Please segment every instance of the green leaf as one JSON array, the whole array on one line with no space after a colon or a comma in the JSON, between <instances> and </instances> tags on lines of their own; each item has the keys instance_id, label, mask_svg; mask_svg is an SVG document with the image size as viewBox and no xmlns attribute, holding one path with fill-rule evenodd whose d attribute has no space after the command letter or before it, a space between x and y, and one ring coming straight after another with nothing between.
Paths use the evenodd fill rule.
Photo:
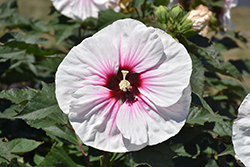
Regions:
<instances>
[{"instance_id":1,"label":"green leaf","mask_svg":"<svg viewBox=\"0 0 250 167\"><path fill-rule=\"evenodd\" d=\"M13 153L24 153L29 152L35 149L42 144L44 143L42 142L40 142L33 140L22 138L16 138L18 139L14 139L8 142L7 141L7 146L8 146L12 154Z\"/></svg>"},{"instance_id":2,"label":"green leaf","mask_svg":"<svg viewBox=\"0 0 250 167\"><path fill-rule=\"evenodd\" d=\"M11 161L12 158L10 150L6 144L7 143L4 143L1 139L0 141L0 151L1 149L0 153L0 157L2 157L9 161Z\"/></svg>"},{"instance_id":3,"label":"green leaf","mask_svg":"<svg viewBox=\"0 0 250 167\"><path fill-rule=\"evenodd\" d=\"M214 45L210 42L208 38L200 36L201 35L196 35L187 39L183 38L180 39L180 40L185 46L189 52L194 54L199 58L205 58L205 59L210 61L215 64L219 65L220 63L220 58L221 58Z\"/></svg>"},{"instance_id":4,"label":"green leaf","mask_svg":"<svg viewBox=\"0 0 250 167\"><path fill-rule=\"evenodd\" d=\"M1 46L0 44L0 63L2 62L6 62L7 60L14 59L18 59L20 57L24 57L25 53L26 55L25 51L21 50L13 49L9 47L5 46Z\"/></svg>"},{"instance_id":5,"label":"green leaf","mask_svg":"<svg viewBox=\"0 0 250 167\"><path fill-rule=\"evenodd\" d=\"M18 12L17 8L11 9L12 8L15 6L16 6L16 2L14 1L9 1L2 3L0 7L0 19L4 19L9 17L13 15L14 13Z\"/></svg>"},{"instance_id":6,"label":"green leaf","mask_svg":"<svg viewBox=\"0 0 250 167\"><path fill-rule=\"evenodd\" d=\"M64 150L62 147L54 147L52 150L43 160L38 166L38 167L53 166L58 166L62 165L70 167L79 167L83 165L79 165L74 162L71 158Z\"/></svg>"},{"instance_id":7,"label":"green leaf","mask_svg":"<svg viewBox=\"0 0 250 167\"><path fill-rule=\"evenodd\" d=\"M29 120L25 120L27 124L28 123L31 126L38 129L40 128L44 128L52 126L56 124L68 125L70 124L68 118L68 116L62 112L60 111L56 111L46 116L45 118L41 119Z\"/></svg>"},{"instance_id":8,"label":"green leaf","mask_svg":"<svg viewBox=\"0 0 250 167\"><path fill-rule=\"evenodd\" d=\"M224 151L219 154L218 153L218 157L226 155L230 155L235 156L235 152L232 144L228 146Z\"/></svg>"},{"instance_id":9,"label":"green leaf","mask_svg":"<svg viewBox=\"0 0 250 167\"><path fill-rule=\"evenodd\" d=\"M37 68L47 70L52 72L56 72L58 65L61 63L62 59L63 58L57 57L48 57L44 59L37 64L36 65Z\"/></svg>"},{"instance_id":10,"label":"green leaf","mask_svg":"<svg viewBox=\"0 0 250 167\"><path fill-rule=\"evenodd\" d=\"M141 6L144 2L144 0L135 0L137 1L133 1L132 7L137 8Z\"/></svg>"},{"instance_id":11,"label":"green leaf","mask_svg":"<svg viewBox=\"0 0 250 167\"><path fill-rule=\"evenodd\" d=\"M31 167L29 166L24 164L18 161L17 158L13 158L10 163L0 163L1 167Z\"/></svg>"},{"instance_id":12,"label":"green leaf","mask_svg":"<svg viewBox=\"0 0 250 167\"><path fill-rule=\"evenodd\" d=\"M224 62L219 65L214 64L212 63L204 66L210 71L213 72L218 72L224 75L231 76L237 79L242 80L243 80L241 73L240 73L236 67L229 62Z\"/></svg>"},{"instance_id":13,"label":"green leaf","mask_svg":"<svg viewBox=\"0 0 250 167\"><path fill-rule=\"evenodd\" d=\"M221 116L216 114L212 114L209 112L204 108L191 105L189 114L188 114L187 118L186 123L192 124L192 125L196 124L200 125L204 125L205 122L218 122L223 121L223 118L225 118Z\"/></svg>"},{"instance_id":14,"label":"green leaf","mask_svg":"<svg viewBox=\"0 0 250 167\"><path fill-rule=\"evenodd\" d=\"M43 38L39 38L35 35L26 35L26 36L19 32L11 32L10 35L15 39L11 39L13 40L27 43L28 44L39 44L47 42L48 40Z\"/></svg>"},{"instance_id":15,"label":"green leaf","mask_svg":"<svg viewBox=\"0 0 250 167\"><path fill-rule=\"evenodd\" d=\"M33 160L37 166L39 164L44 160L45 157L38 155L40 154L35 154Z\"/></svg>"},{"instance_id":16,"label":"green leaf","mask_svg":"<svg viewBox=\"0 0 250 167\"><path fill-rule=\"evenodd\" d=\"M65 139L72 143L77 145L81 142L78 138L74 131L66 126L62 125L57 125L59 124L47 127L42 128L45 132L46 130L47 135L54 137L52 136L54 136Z\"/></svg>"},{"instance_id":17,"label":"green leaf","mask_svg":"<svg viewBox=\"0 0 250 167\"><path fill-rule=\"evenodd\" d=\"M66 115L60 111L54 113L52 113L42 119L30 120L26 120L26 123L30 125L30 126L38 129L40 128L44 130L47 134L48 135L53 138L56 137L62 138L70 142L75 144L79 144L81 142L78 138L73 129L70 125L67 115Z\"/></svg>"},{"instance_id":18,"label":"green leaf","mask_svg":"<svg viewBox=\"0 0 250 167\"><path fill-rule=\"evenodd\" d=\"M216 1L214 2L212 1L210 2L212 6L214 6L224 8L225 6L225 2L222 0L218 0L220 1Z\"/></svg>"},{"instance_id":19,"label":"green leaf","mask_svg":"<svg viewBox=\"0 0 250 167\"><path fill-rule=\"evenodd\" d=\"M191 155L186 151L183 143L179 144L178 142L177 144L173 144L171 147L172 150L179 156L191 157L194 155Z\"/></svg>"},{"instance_id":20,"label":"green leaf","mask_svg":"<svg viewBox=\"0 0 250 167\"><path fill-rule=\"evenodd\" d=\"M40 119L44 118L48 115L54 112L60 111L60 109L57 103L55 96L55 85L53 84L46 84L43 82L42 81L42 86L43 86L42 90L36 94L32 100L28 103L26 108L17 116L15 118L25 119L30 120Z\"/></svg>"},{"instance_id":21,"label":"green leaf","mask_svg":"<svg viewBox=\"0 0 250 167\"><path fill-rule=\"evenodd\" d=\"M32 24L29 25L35 30L33 31L37 31L40 35L40 32L49 32L49 29L47 25L44 21L40 20L32 20Z\"/></svg>"},{"instance_id":22,"label":"green leaf","mask_svg":"<svg viewBox=\"0 0 250 167\"><path fill-rule=\"evenodd\" d=\"M30 54L39 56L44 57L46 55L51 55L59 53L61 53L57 50L52 50L54 49L46 50L40 47L36 44L29 44L22 41L21 41L12 40L7 42L6 41L5 46L9 46L7 47L23 50L25 50L28 55L28 53Z\"/></svg>"},{"instance_id":23,"label":"green leaf","mask_svg":"<svg viewBox=\"0 0 250 167\"><path fill-rule=\"evenodd\" d=\"M231 121L218 121L217 123L216 121L214 128L213 127L213 132L214 132L221 136L230 136L231 138L232 134L232 128L233 122Z\"/></svg>"},{"instance_id":24,"label":"green leaf","mask_svg":"<svg viewBox=\"0 0 250 167\"><path fill-rule=\"evenodd\" d=\"M149 146L141 150L137 151L133 153L133 158L136 163L146 163L153 167L173 167L174 165L172 161L172 159L175 154L169 147L166 143L162 143L154 146Z\"/></svg>"},{"instance_id":25,"label":"green leaf","mask_svg":"<svg viewBox=\"0 0 250 167\"><path fill-rule=\"evenodd\" d=\"M209 159L208 162L205 167L219 167L216 161L217 160L211 159Z\"/></svg>"},{"instance_id":26,"label":"green leaf","mask_svg":"<svg viewBox=\"0 0 250 167\"><path fill-rule=\"evenodd\" d=\"M26 100L29 100L33 98L37 92L33 89L12 89L8 90L4 90L0 92L0 99L6 99L11 101L16 104L20 104L22 102Z\"/></svg>"},{"instance_id":27,"label":"green leaf","mask_svg":"<svg viewBox=\"0 0 250 167\"><path fill-rule=\"evenodd\" d=\"M102 11L99 12L98 21L98 28L99 30L110 24L115 21L119 19L125 18L124 17L122 13L118 13L111 9L108 10Z\"/></svg>"},{"instance_id":28,"label":"green leaf","mask_svg":"<svg viewBox=\"0 0 250 167\"><path fill-rule=\"evenodd\" d=\"M202 64L198 58L192 54L190 54L190 55L192 59L193 70L192 73L190 81L191 82L191 86L193 91L201 96L203 91L205 78L204 73L205 72Z\"/></svg>"},{"instance_id":29,"label":"green leaf","mask_svg":"<svg viewBox=\"0 0 250 167\"><path fill-rule=\"evenodd\" d=\"M224 90L227 91L232 92L238 96L241 100L244 99L246 95L250 92L250 88L247 86L240 83L235 80L229 79L223 79L219 81L221 83L226 86L228 87L226 88L229 88ZM229 98L232 99L232 96Z\"/></svg>"},{"instance_id":30,"label":"green leaf","mask_svg":"<svg viewBox=\"0 0 250 167\"><path fill-rule=\"evenodd\" d=\"M12 105L8 108L7 108L2 112L0 112L0 118L11 118L15 116L20 112L22 111L25 106L23 105Z\"/></svg>"},{"instance_id":31,"label":"green leaf","mask_svg":"<svg viewBox=\"0 0 250 167\"><path fill-rule=\"evenodd\" d=\"M60 110L61 111L56 111L47 116L47 117L49 120L53 120L55 122L59 124L68 124L69 123L68 116L65 114Z\"/></svg>"},{"instance_id":32,"label":"green leaf","mask_svg":"<svg viewBox=\"0 0 250 167\"><path fill-rule=\"evenodd\" d=\"M52 120L48 120L46 117L42 119L29 120L25 120L26 123L32 127L37 128L37 129L42 128L42 129L48 127L52 126L56 124L56 122Z\"/></svg>"},{"instance_id":33,"label":"green leaf","mask_svg":"<svg viewBox=\"0 0 250 167\"><path fill-rule=\"evenodd\" d=\"M73 34L73 31L81 26L80 23L76 23L74 24L70 24L72 25L68 24L67 25L65 24L60 24L52 25L55 30L55 37L57 41L57 43L60 43L65 39L69 37Z\"/></svg>"},{"instance_id":34,"label":"green leaf","mask_svg":"<svg viewBox=\"0 0 250 167\"><path fill-rule=\"evenodd\" d=\"M203 107L208 111L210 111L208 112L212 115L215 115L214 111L212 109L202 97L198 94L194 92L193 93L199 98L201 105L202 103L202 107Z\"/></svg>"}]
</instances>

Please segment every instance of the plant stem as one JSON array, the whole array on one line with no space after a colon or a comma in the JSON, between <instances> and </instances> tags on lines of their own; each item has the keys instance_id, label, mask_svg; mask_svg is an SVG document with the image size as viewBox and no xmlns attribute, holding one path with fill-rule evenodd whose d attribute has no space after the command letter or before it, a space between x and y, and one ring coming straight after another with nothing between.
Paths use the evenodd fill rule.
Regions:
<instances>
[{"instance_id":1,"label":"plant stem","mask_svg":"<svg viewBox=\"0 0 250 167\"><path fill-rule=\"evenodd\" d=\"M110 167L110 153L106 152L104 154L104 167Z\"/></svg>"},{"instance_id":2,"label":"plant stem","mask_svg":"<svg viewBox=\"0 0 250 167\"><path fill-rule=\"evenodd\" d=\"M68 128L74 132L76 131L72 128L72 127L67 124L65 124L67 127Z\"/></svg>"},{"instance_id":3,"label":"plant stem","mask_svg":"<svg viewBox=\"0 0 250 167\"><path fill-rule=\"evenodd\" d=\"M86 165L86 167L90 167L90 166L85 153L82 147L82 143L80 141L78 144L83 155L84 161ZM65 124L67 127L68 128L75 132L75 131L72 127L67 124Z\"/></svg>"},{"instance_id":4,"label":"plant stem","mask_svg":"<svg viewBox=\"0 0 250 167\"><path fill-rule=\"evenodd\" d=\"M84 160L86 167L90 167L89 163L86 156L84 151L82 147L82 143L79 143L79 146L81 151L83 155Z\"/></svg>"}]
</instances>

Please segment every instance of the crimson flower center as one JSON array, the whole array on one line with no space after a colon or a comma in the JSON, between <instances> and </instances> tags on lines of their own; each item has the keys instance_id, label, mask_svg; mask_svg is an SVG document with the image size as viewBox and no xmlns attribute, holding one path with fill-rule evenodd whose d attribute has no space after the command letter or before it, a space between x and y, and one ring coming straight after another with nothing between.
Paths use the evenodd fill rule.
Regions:
<instances>
[{"instance_id":1,"label":"crimson flower center","mask_svg":"<svg viewBox=\"0 0 250 167\"><path fill-rule=\"evenodd\" d=\"M133 72L131 69L127 68L120 68L117 73L118 74L111 74L107 76L106 82L104 86L109 89L110 89L110 97L122 102L128 102L132 103L136 101L138 96L140 95L139 89L138 89L141 85L141 81L140 74Z\"/></svg>"}]
</instances>

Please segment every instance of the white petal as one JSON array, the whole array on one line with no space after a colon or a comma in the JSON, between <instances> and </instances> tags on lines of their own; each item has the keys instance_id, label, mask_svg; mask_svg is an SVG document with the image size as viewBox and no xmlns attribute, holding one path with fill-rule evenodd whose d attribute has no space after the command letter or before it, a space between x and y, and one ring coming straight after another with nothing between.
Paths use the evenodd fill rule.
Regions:
<instances>
[{"instance_id":1,"label":"white petal","mask_svg":"<svg viewBox=\"0 0 250 167\"><path fill-rule=\"evenodd\" d=\"M185 120L189 111L189 107L191 102L191 90L189 86L184 90L183 95L179 101L175 104L167 108L160 107L151 102L148 98L144 96L140 96L136 102L132 103L126 103L122 105L118 113L117 120L117 125L123 136L129 140L132 144L141 145L145 144L150 145L154 145L164 141L177 134L185 123Z\"/></svg>"},{"instance_id":2,"label":"white petal","mask_svg":"<svg viewBox=\"0 0 250 167\"><path fill-rule=\"evenodd\" d=\"M93 17L97 18L98 16L98 12L103 10L110 9L108 8L116 9L116 11L119 11L119 6L118 2L116 3L112 2L108 2L111 0L51 0L53 4L53 5L58 11L64 15L73 19L80 20L84 20L89 17Z\"/></svg>"},{"instance_id":3,"label":"white petal","mask_svg":"<svg viewBox=\"0 0 250 167\"><path fill-rule=\"evenodd\" d=\"M54 7L62 14L68 17L75 19L73 16L72 10L70 4L70 0L51 0Z\"/></svg>"},{"instance_id":4,"label":"white petal","mask_svg":"<svg viewBox=\"0 0 250 167\"><path fill-rule=\"evenodd\" d=\"M97 37L93 37L86 39L81 43L72 49L64 59L61 64L60 64L56 73L55 84L56 82L56 97L58 101L59 105L63 112L67 114L69 111L69 105L72 97L71 96L76 90L83 87L88 84L95 85L104 85L107 77L111 72L116 74L119 66L118 61L118 53L117 51L107 36L103 35Z\"/></svg>"},{"instance_id":5,"label":"white petal","mask_svg":"<svg viewBox=\"0 0 250 167\"><path fill-rule=\"evenodd\" d=\"M240 106L238 110L238 116L236 120L234 121L233 126L233 133L232 140L234 147L235 152L239 159L248 167L250 167L250 124L249 125L250 119L250 94L248 94Z\"/></svg>"},{"instance_id":6,"label":"white petal","mask_svg":"<svg viewBox=\"0 0 250 167\"><path fill-rule=\"evenodd\" d=\"M224 0L225 5L224 9L223 9L219 19L220 19L221 24L225 31L227 30L227 27L225 26L229 25L229 27L233 29L235 28L232 22L231 21L231 11L230 13L231 8L236 7L238 3L238 0Z\"/></svg>"},{"instance_id":7,"label":"white petal","mask_svg":"<svg viewBox=\"0 0 250 167\"><path fill-rule=\"evenodd\" d=\"M107 0L93 0L94 3L98 5L103 5L109 1Z\"/></svg>"},{"instance_id":8,"label":"white petal","mask_svg":"<svg viewBox=\"0 0 250 167\"><path fill-rule=\"evenodd\" d=\"M118 48L119 52L120 64L121 67L130 67L133 72L140 73L148 70L154 67L161 60L163 52L163 46L160 38L152 27L147 27L142 23L136 20L130 19L125 19L117 21L95 34L95 36L102 34L108 34L114 45Z\"/></svg>"},{"instance_id":9,"label":"white petal","mask_svg":"<svg viewBox=\"0 0 250 167\"><path fill-rule=\"evenodd\" d=\"M175 41L172 37L161 30L156 29L157 34L160 36L164 47L165 59L160 66L156 68L141 74L142 86L138 88L142 94L147 97L157 105L164 107L168 107L168 106L172 105L178 101L182 95L183 91L189 84L192 71L192 64L191 59L187 51L182 44Z\"/></svg>"},{"instance_id":10,"label":"white petal","mask_svg":"<svg viewBox=\"0 0 250 167\"><path fill-rule=\"evenodd\" d=\"M117 118L117 124L118 128L121 132L124 137L129 140L130 143L138 145L145 144L147 144L148 140L147 133L147 123L145 119L145 114L147 111L144 107L142 99L138 99L138 101L132 103L126 102L122 105L119 111Z\"/></svg>"},{"instance_id":11,"label":"white petal","mask_svg":"<svg viewBox=\"0 0 250 167\"><path fill-rule=\"evenodd\" d=\"M117 123L116 119L117 115L120 105L117 101L109 97L109 90L104 87L98 86L87 86L83 88L78 90L77 90L73 96L74 98L71 102L70 112L69 115L69 119L76 133L85 144L101 150L112 152L125 152L133 150L138 150L147 145L134 145L128 142L128 140L124 138L117 127Z\"/></svg>"}]
</instances>

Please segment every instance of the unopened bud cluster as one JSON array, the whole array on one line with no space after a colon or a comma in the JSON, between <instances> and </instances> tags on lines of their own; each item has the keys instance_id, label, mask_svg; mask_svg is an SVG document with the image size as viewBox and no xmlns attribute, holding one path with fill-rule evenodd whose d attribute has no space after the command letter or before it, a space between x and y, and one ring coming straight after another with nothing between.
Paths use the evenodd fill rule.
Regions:
<instances>
[{"instance_id":1,"label":"unopened bud cluster","mask_svg":"<svg viewBox=\"0 0 250 167\"><path fill-rule=\"evenodd\" d=\"M204 7L198 6L200 7L195 10L191 10L190 12L186 12L178 3L178 5L174 5L171 9L169 9L165 6L160 6L155 10L155 14L156 18L164 27L168 32L179 35L184 36L188 36L197 33L203 29L208 23L212 14L212 12L207 9L207 8L203 6ZM204 9L206 8L207 10Z\"/></svg>"}]
</instances>

